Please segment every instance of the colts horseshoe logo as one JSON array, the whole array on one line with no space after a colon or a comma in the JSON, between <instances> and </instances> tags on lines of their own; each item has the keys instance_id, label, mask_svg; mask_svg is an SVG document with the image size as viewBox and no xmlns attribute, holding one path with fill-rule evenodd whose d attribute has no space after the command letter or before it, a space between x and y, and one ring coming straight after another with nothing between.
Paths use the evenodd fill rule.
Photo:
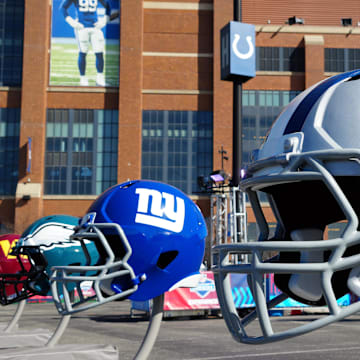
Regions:
<instances>
[{"instance_id":1,"label":"colts horseshoe logo","mask_svg":"<svg viewBox=\"0 0 360 360\"><path fill-rule=\"evenodd\" d=\"M232 47L233 51L237 57L243 60L247 60L248 59L253 55L254 51L254 47L251 36L247 36L246 38L247 44L248 42L249 49L247 53L242 53L238 50L237 45L240 39L240 35L239 34L235 34L234 36L234 40L232 44Z\"/></svg>"}]
</instances>

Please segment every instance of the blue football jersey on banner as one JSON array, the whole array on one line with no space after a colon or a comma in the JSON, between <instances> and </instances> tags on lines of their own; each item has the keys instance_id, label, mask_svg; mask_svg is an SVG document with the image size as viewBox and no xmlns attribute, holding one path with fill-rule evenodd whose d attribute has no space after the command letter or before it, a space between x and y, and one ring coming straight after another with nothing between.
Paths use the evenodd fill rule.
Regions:
<instances>
[{"instance_id":1,"label":"blue football jersey on banner","mask_svg":"<svg viewBox=\"0 0 360 360\"><path fill-rule=\"evenodd\" d=\"M60 9L65 17L69 16L67 10L72 4L76 7L78 19L78 21L86 27L93 27L96 22L97 22L98 18L97 9L99 4L103 5L106 11L106 15L110 15L111 9L108 0L64 0L60 6Z\"/></svg>"}]
</instances>

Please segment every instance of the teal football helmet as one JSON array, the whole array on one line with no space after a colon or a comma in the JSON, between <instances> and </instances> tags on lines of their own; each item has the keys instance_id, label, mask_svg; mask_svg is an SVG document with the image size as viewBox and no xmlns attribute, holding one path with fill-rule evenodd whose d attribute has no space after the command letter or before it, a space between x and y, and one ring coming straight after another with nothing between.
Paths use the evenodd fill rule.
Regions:
<instances>
[{"instance_id":1,"label":"teal football helmet","mask_svg":"<svg viewBox=\"0 0 360 360\"><path fill-rule=\"evenodd\" d=\"M16 246L13 251L13 255L20 255L27 258L33 266L32 272L37 271L39 275L31 283L32 292L29 296L51 294L50 282L51 270L53 266L63 266L80 265L84 266L97 263L99 259L99 254L94 243L89 241L76 241L69 239L79 222L79 218L73 216L63 215L52 215L41 218L30 225L21 236ZM76 289L80 289L80 283L67 284L67 291L70 292ZM33 273L31 278L34 279Z\"/></svg>"}]
</instances>

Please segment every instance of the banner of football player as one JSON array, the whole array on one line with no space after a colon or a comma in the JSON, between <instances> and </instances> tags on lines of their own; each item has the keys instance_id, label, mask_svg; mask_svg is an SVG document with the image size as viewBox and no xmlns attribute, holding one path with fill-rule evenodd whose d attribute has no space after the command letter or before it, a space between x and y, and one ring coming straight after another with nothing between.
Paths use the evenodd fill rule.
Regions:
<instances>
[{"instance_id":1,"label":"banner of football player","mask_svg":"<svg viewBox=\"0 0 360 360\"><path fill-rule=\"evenodd\" d=\"M120 5L120 0L52 0L52 17L50 71L50 86L84 86L117 87L119 83Z\"/></svg>"}]
</instances>

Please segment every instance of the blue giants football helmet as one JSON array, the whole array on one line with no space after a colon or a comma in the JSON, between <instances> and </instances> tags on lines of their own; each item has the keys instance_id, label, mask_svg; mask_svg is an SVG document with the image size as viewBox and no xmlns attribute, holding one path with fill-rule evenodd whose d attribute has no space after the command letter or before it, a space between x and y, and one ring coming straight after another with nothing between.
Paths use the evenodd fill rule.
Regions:
<instances>
[{"instance_id":1,"label":"blue giants football helmet","mask_svg":"<svg viewBox=\"0 0 360 360\"><path fill-rule=\"evenodd\" d=\"M101 261L95 266L72 265L68 266L55 266L51 279L53 292L59 311L66 314L86 309L116 299L128 299L140 301L149 300L162 294L185 278L198 274L203 257L207 232L204 219L199 209L190 198L174 187L159 182L138 180L114 186L106 191L91 205L75 233L71 238L77 240L94 242L100 254ZM66 289L66 284L83 280L93 281L94 298L82 298L73 304L64 292L64 303L56 295L59 288ZM95 271L96 275L88 276L87 271Z\"/></svg>"},{"instance_id":2,"label":"blue giants football helmet","mask_svg":"<svg viewBox=\"0 0 360 360\"><path fill-rule=\"evenodd\" d=\"M248 194L260 231L258 241L231 245L220 245L213 249L214 272L223 315L232 334L238 341L249 343L261 343L279 340L303 334L344 318L360 310L359 302L341 308L337 300L350 291L360 297L360 234L359 230L360 198L359 184L360 178L360 69L326 79L301 94L286 107L274 123L264 143L255 155L254 161L248 166L245 177L239 185ZM281 332L274 331L268 310L288 297L313 306L328 306L329 315L310 323ZM256 304L256 311L242 319L237 316L237 310L232 302L229 278L230 273L248 274L248 282ZM259 200L259 192L266 193L269 206L277 222L277 230L273 238L269 234L269 228L263 207ZM271 299L266 296L263 284L265 275L272 277L283 294ZM260 334L248 336L246 327L255 317L259 318ZM327 234L334 224L344 231L329 239ZM248 262L238 263L235 254L247 255Z\"/></svg>"}]
</instances>

